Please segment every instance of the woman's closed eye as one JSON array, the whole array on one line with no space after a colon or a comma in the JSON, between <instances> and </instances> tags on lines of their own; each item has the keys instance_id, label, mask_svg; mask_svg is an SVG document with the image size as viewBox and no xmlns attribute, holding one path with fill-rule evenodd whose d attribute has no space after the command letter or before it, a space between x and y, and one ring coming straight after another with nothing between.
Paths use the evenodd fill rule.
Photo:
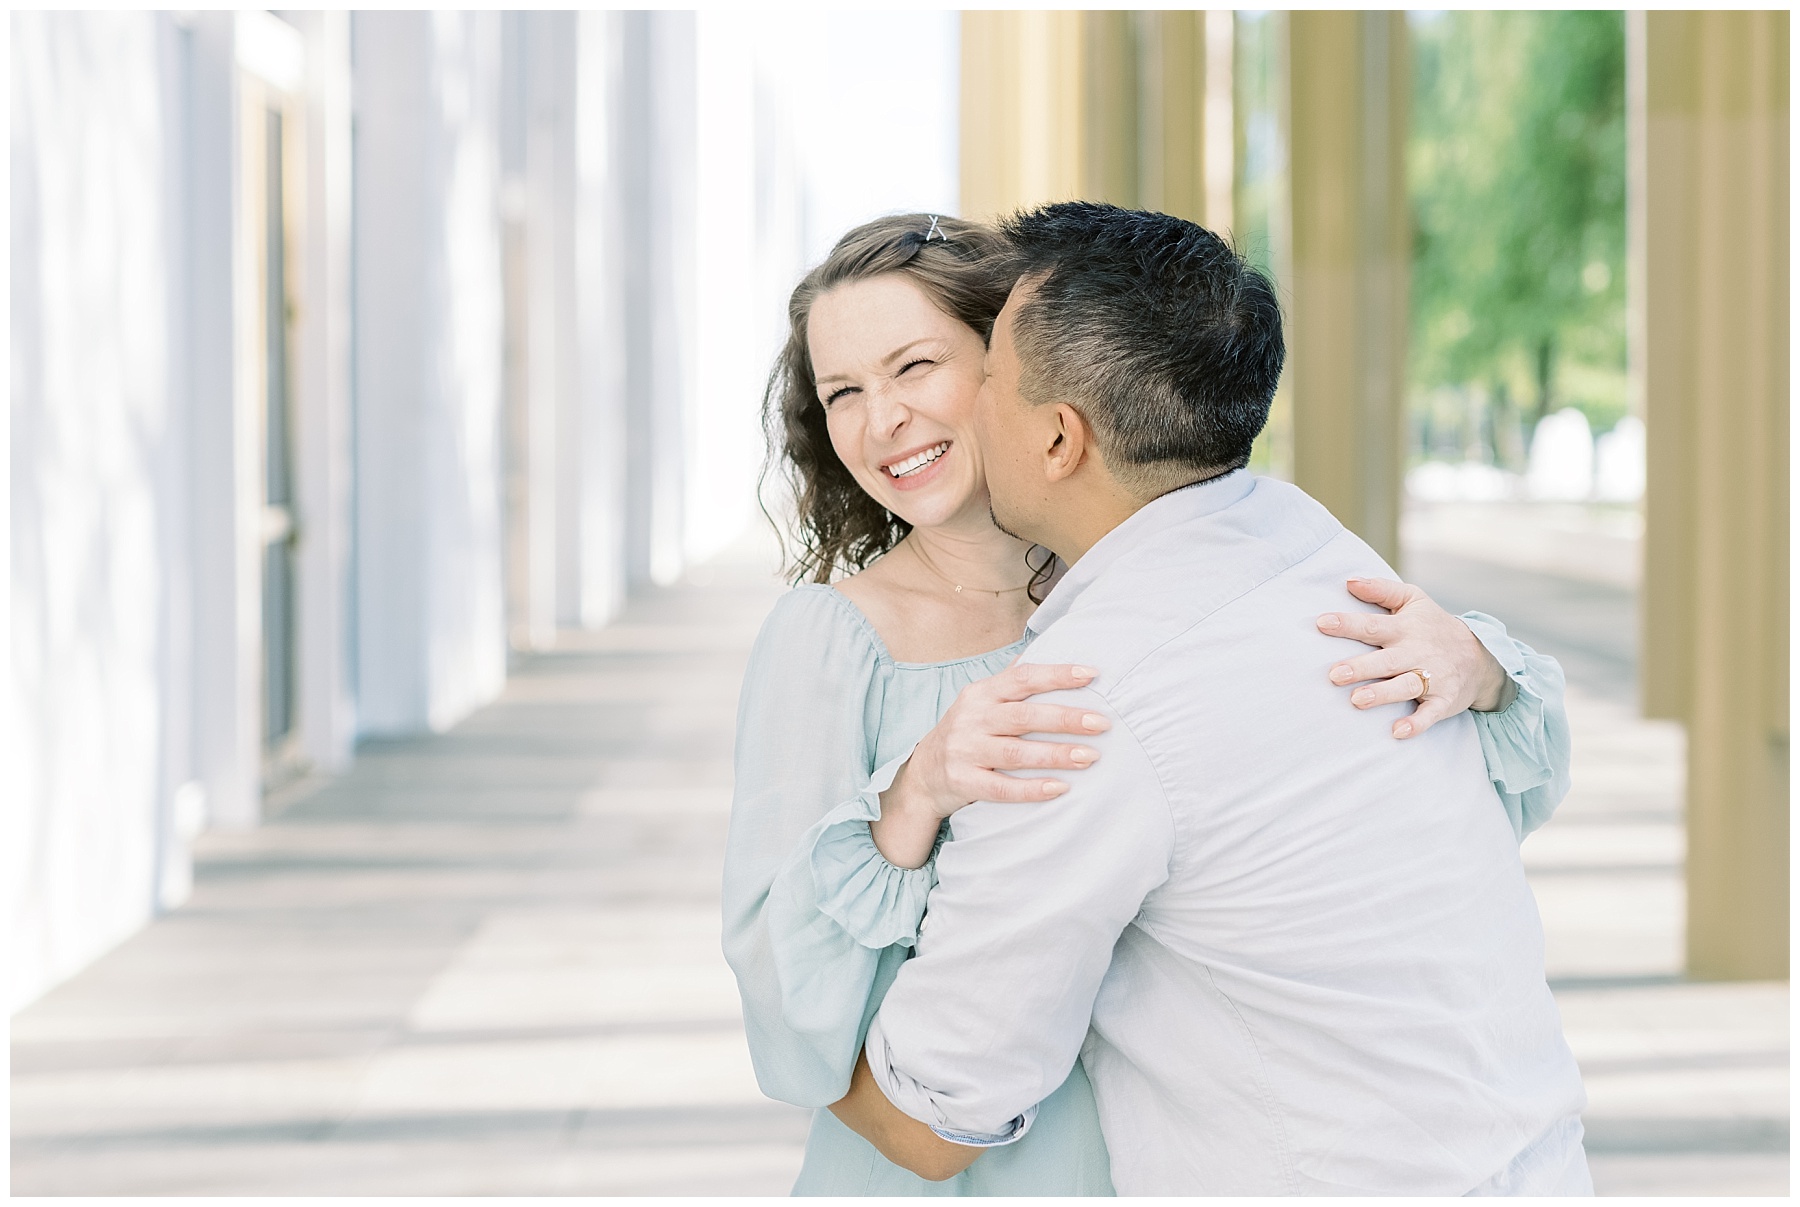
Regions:
<instances>
[{"instance_id":1,"label":"woman's closed eye","mask_svg":"<svg viewBox=\"0 0 1800 1207\"><path fill-rule=\"evenodd\" d=\"M844 397L862 392L859 386L843 385L822 397L822 406L829 410ZM929 358L916 358L902 365L892 376L897 379L917 367L934 365L935 361Z\"/></svg>"}]
</instances>

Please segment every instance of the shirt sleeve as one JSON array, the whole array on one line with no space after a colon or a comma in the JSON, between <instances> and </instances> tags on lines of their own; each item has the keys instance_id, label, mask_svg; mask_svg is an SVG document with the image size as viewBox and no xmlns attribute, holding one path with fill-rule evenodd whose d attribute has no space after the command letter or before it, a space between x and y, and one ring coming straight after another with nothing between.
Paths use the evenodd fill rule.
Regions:
<instances>
[{"instance_id":1,"label":"shirt sleeve","mask_svg":"<svg viewBox=\"0 0 1800 1207\"><path fill-rule=\"evenodd\" d=\"M1498 619L1475 611L1461 616L1479 641L1498 660L1518 690L1509 707L1496 713L1473 713L1489 774L1520 840L1548 821L1571 787L1572 741L1566 712L1564 672L1557 661L1512 638Z\"/></svg>"},{"instance_id":2,"label":"shirt sleeve","mask_svg":"<svg viewBox=\"0 0 1800 1207\"><path fill-rule=\"evenodd\" d=\"M827 1105L846 1094L879 979L893 972L914 940L932 882L933 868L899 869L882 858L867 827L900 760L869 773L874 750L870 723L879 713L879 661L872 641L845 608L820 592L797 590L778 603L753 648L740 698L734 766L735 783L722 886L724 951L738 981L753 1066L765 1094L809 1108Z\"/></svg>"},{"instance_id":3,"label":"shirt sleeve","mask_svg":"<svg viewBox=\"0 0 1800 1207\"><path fill-rule=\"evenodd\" d=\"M1168 878L1174 843L1169 805L1150 761L1127 727L1097 692L1087 689L1040 696L1046 702L1100 709L1115 716L1111 731L1085 741L1102 752L1096 764L1070 779L1070 791L1052 801L1028 803L976 802L952 818L953 839L938 854L938 879L916 956L903 967L870 1027L865 1050L877 1082L898 1109L960 1143L997 1144L1024 1134L1034 1108L1066 1079L1076 1059L1117 940L1153 890Z\"/></svg>"}]
</instances>

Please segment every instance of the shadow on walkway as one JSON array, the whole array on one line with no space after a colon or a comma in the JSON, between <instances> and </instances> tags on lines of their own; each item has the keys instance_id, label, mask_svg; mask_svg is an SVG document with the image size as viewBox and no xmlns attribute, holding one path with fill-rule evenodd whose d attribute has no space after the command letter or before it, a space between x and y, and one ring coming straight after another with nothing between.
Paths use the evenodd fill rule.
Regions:
<instances>
[{"instance_id":1,"label":"shadow on walkway","mask_svg":"<svg viewBox=\"0 0 1800 1207\"><path fill-rule=\"evenodd\" d=\"M737 690L749 644L779 589L766 545L752 540L667 589L636 599L616 625L520 660L501 699L442 736L365 743L351 772L294 801L257 831L205 837L192 900L13 1018L12 1189L19 1194L347 1194L786 1193L797 1170L808 1113L763 1098L749 1069L734 984L719 953L718 900Z\"/></svg>"},{"instance_id":2,"label":"shadow on walkway","mask_svg":"<svg viewBox=\"0 0 1800 1207\"><path fill-rule=\"evenodd\" d=\"M351 773L316 788L257 831L206 836L193 899L12 1019L12 1187L19 1194L344 1194L785 1193L798 1169L807 1113L762 1098L748 1065L734 985L719 953L718 902L736 696L748 645L780 586L767 575L774 556L755 538L671 588L637 599L617 624L520 661L501 699L443 736L365 744ZM1681 731L1637 718L1630 699L1629 592L1567 584L1439 554L1411 572L1447 605L1488 609L1568 663L1578 787L1553 822L1524 849L1546 926L1548 971L1590 1093L1589 1147L1602 1193L1785 1193L1787 1186L1787 985L1691 985L1681 979Z\"/></svg>"}]
</instances>

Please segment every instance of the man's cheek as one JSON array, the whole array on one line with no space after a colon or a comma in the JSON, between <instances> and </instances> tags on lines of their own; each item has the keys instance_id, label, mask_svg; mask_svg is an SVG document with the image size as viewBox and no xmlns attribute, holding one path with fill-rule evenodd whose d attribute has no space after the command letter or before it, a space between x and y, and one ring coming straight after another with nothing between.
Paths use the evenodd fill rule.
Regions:
<instances>
[{"instance_id":1,"label":"man's cheek","mask_svg":"<svg viewBox=\"0 0 1800 1207\"><path fill-rule=\"evenodd\" d=\"M996 452L998 447L993 444L993 430L990 418L991 406L984 396L977 400L974 418L974 427L977 438L985 452Z\"/></svg>"}]
</instances>

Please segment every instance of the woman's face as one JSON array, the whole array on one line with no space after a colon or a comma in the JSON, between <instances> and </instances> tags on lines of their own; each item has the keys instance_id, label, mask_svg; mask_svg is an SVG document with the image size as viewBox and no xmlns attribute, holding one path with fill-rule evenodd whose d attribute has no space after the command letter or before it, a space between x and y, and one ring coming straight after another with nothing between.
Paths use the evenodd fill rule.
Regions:
<instances>
[{"instance_id":1,"label":"woman's face","mask_svg":"<svg viewBox=\"0 0 1800 1207\"><path fill-rule=\"evenodd\" d=\"M838 286L817 298L809 314L808 339L818 398L824 409L834 450L867 493L892 512L915 526L932 527L974 514L986 517L986 485L973 429L974 403L984 378L985 345L976 331L941 311L920 288L901 275L891 273Z\"/></svg>"}]
</instances>

